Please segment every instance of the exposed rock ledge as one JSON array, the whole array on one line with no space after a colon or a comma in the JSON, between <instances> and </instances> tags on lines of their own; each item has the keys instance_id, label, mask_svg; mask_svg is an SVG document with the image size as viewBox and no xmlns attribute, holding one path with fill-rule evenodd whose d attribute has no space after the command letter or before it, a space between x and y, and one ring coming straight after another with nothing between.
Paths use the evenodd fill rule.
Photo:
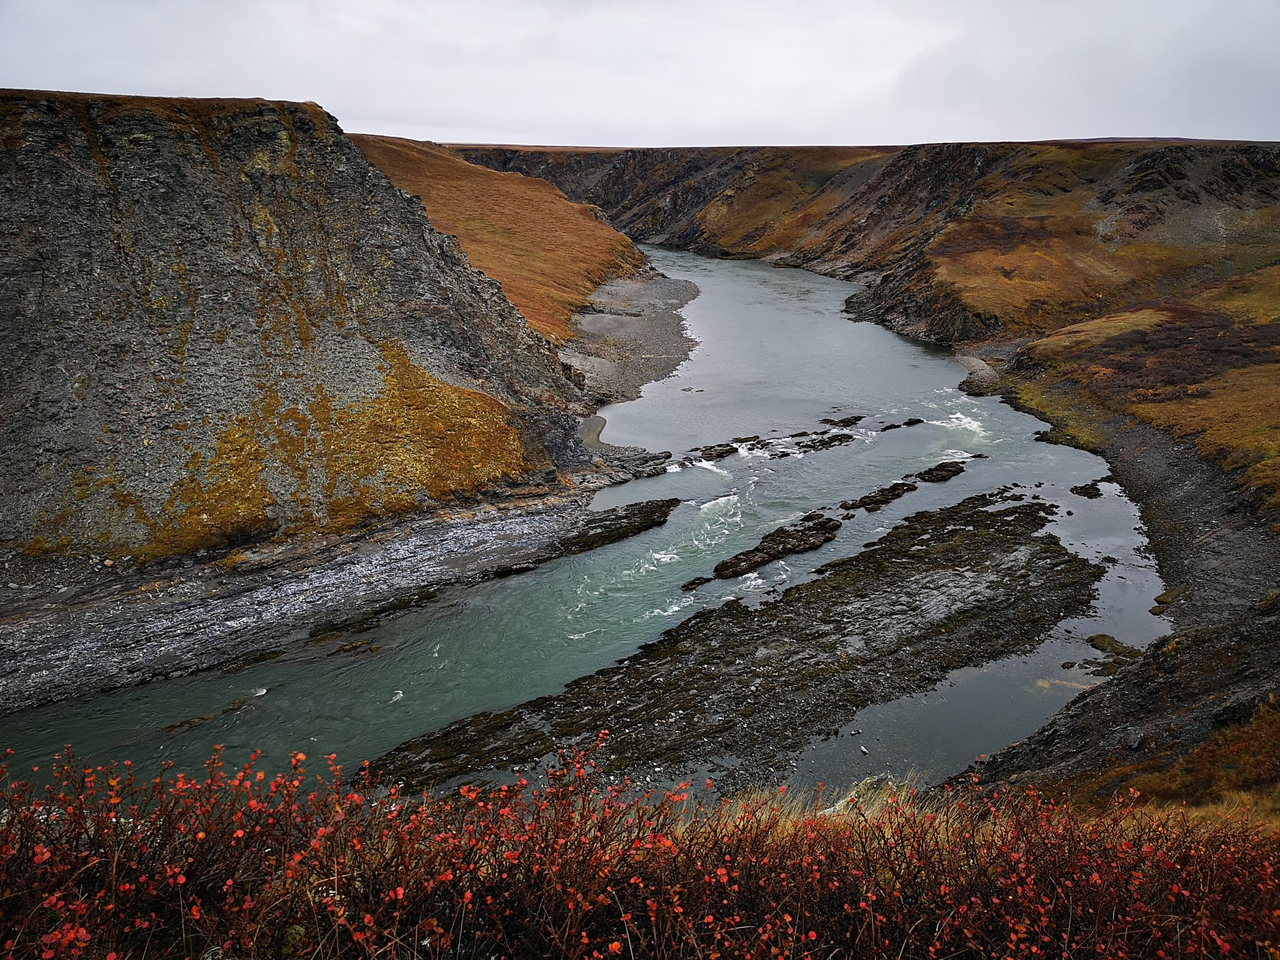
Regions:
<instances>
[{"instance_id":1,"label":"exposed rock ledge","mask_svg":"<svg viewBox=\"0 0 1280 960\"><path fill-rule=\"evenodd\" d=\"M266 544L210 562L179 561L93 577L86 582L28 590L5 588L10 602L0 624L0 714L149 681L270 658L303 641L348 632L456 586L528 570L550 559L591 549L665 523L677 500L650 501L601 512L588 512L589 491L574 495L513 501L391 523L365 531L363 535Z\"/></svg>"},{"instance_id":2,"label":"exposed rock ledge","mask_svg":"<svg viewBox=\"0 0 1280 960\"><path fill-rule=\"evenodd\" d=\"M1001 376L987 362L975 356L962 354L957 354L956 359L965 369L968 373L966 379L959 384L959 389L973 396L986 396L998 392L1001 384Z\"/></svg>"}]
</instances>

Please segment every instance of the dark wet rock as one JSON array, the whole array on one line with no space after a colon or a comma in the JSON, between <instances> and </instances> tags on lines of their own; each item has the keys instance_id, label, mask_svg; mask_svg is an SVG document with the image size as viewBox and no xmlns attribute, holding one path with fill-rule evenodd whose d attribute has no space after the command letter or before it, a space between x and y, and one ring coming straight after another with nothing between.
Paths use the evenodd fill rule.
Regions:
<instances>
[{"instance_id":1,"label":"dark wet rock","mask_svg":"<svg viewBox=\"0 0 1280 960\"><path fill-rule=\"evenodd\" d=\"M903 422L903 427L909 427L919 425L925 422L924 418L916 417L912 417Z\"/></svg>"},{"instance_id":2,"label":"dark wet rock","mask_svg":"<svg viewBox=\"0 0 1280 960\"><path fill-rule=\"evenodd\" d=\"M757 546L718 563L713 571L717 579L733 579L760 568L774 561L794 554L816 550L834 539L842 525L841 521L818 512L813 512L793 523L785 525L765 535Z\"/></svg>"},{"instance_id":3,"label":"dark wet rock","mask_svg":"<svg viewBox=\"0 0 1280 960\"><path fill-rule=\"evenodd\" d=\"M1142 655L1142 650L1125 645L1109 634L1095 634L1086 638L1086 643L1095 650L1105 655L1102 660L1087 660L1082 662L1092 676L1101 677L1112 676L1122 667L1139 659Z\"/></svg>"},{"instance_id":4,"label":"dark wet rock","mask_svg":"<svg viewBox=\"0 0 1280 960\"><path fill-rule=\"evenodd\" d=\"M852 512L863 508L868 512L876 512L905 495L918 489L918 485L907 481L898 481L855 500L845 501L840 504L841 509Z\"/></svg>"},{"instance_id":5,"label":"dark wet rock","mask_svg":"<svg viewBox=\"0 0 1280 960\"><path fill-rule=\"evenodd\" d=\"M687 592L693 591L706 584L714 582L715 578L706 576L699 576L690 579L681 585L681 590Z\"/></svg>"},{"instance_id":6,"label":"dark wet rock","mask_svg":"<svg viewBox=\"0 0 1280 960\"><path fill-rule=\"evenodd\" d=\"M889 423L884 425L880 428L882 432L887 432L893 430L901 429L903 425L898 423Z\"/></svg>"},{"instance_id":7,"label":"dark wet rock","mask_svg":"<svg viewBox=\"0 0 1280 960\"><path fill-rule=\"evenodd\" d=\"M931 483L945 482L963 473L965 468L964 463L960 461L944 461L914 475L919 481Z\"/></svg>"},{"instance_id":8,"label":"dark wet rock","mask_svg":"<svg viewBox=\"0 0 1280 960\"><path fill-rule=\"evenodd\" d=\"M819 422L832 426L848 428L856 425L866 418L864 415L853 415L837 419L827 418L822 418Z\"/></svg>"},{"instance_id":9,"label":"dark wet rock","mask_svg":"<svg viewBox=\"0 0 1280 960\"><path fill-rule=\"evenodd\" d=\"M710 461L714 461L726 458L738 452L738 448L733 443L724 443L705 446L699 450L703 458Z\"/></svg>"},{"instance_id":10,"label":"dark wet rock","mask_svg":"<svg viewBox=\"0 0 1280 960\"><path fill-rule=\"evenodd\" d=\"M1096 480L1088 483L1070 487L1070 492L1075 495L1088 499L1100 499L1103 495L1099 486L1099 482Z\"/></svg>"},{"instance_id":11,"label":"dark wet rock","mask_svg":"<svg viewBox=\"0 0 1280 960\"><path fill-rule=\"evenodd\" d=\"M1061 619L1085 612L1102 569L1071 554L1045 529L1054 509L1046 503L1009 504L985 494L945 509L913 515L860 554L823 565L815 577L752 609L735 599L696 614L619 664L571 682L565 691L504 710L470 716L402 745L376 763L390 775L419 788L460 778L482 779L486 771L533 764L556 748L594 742L600 729L613 731L601 758L610 771L638 773L658 767L671 772L705 764L723 788L744 786L780 767L817 732L845 724L860 708L929 688L951 670L1035 647Z\"/></svg>"},{"instance_id":12,"label":"dark wet rock","mask_svg":"<svg viewBox=\"0 0 1280 960\"><path fill-rule=\"evenodd\" d=\"M1094 794L1103 798L1123 789L1126 771L1133 772L1136 763L1155 772L1165 768L1194 745L1202 742L1225 726L1250 720L1259 706L1271 703L1280 685L1280 619L1273 614L1251 614L1230 624L1179 632L1156 642L1139 658L1118 670L1110 679L1075 698L1035 734L1000 751L981 765L980 776L988 783L1092 784Z\"/></svg>"},{"instance_id":13,"label":"dark wet rock","mask_svg":"<svg viewBox=\"0 0 1280 960\"><path fill-rule=\"evenodd\" d=\"M607 511L587 512L580 522L580 530L560 540L560 547L565 555L576 554L617 542L666 523L672 510L681 502L676 497L619 506Z\"/></svg>"},{"instance_id":14,"label":"dark wet rock","mask_svg":"<svg viewBox=\"0 0 1280 960\"><path fill-rule=\"evenodd\" d=\"M797 443L797 447L801 450L808 452L823 450L851 443L858 439L856 435L850 433L832 432L824 431L820 434L813 434Z\"/></svg>"}]
</instances>

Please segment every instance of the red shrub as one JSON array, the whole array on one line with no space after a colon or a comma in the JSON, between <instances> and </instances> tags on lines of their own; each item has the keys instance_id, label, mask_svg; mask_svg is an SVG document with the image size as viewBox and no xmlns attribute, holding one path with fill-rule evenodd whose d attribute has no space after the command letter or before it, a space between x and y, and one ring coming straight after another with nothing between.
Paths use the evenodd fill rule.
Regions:
<instances>
[{"instance_id":1,"label":"red shrub","mask_svg":"<svg viewBox=\"0 0 1280 960\"><path fill-rule=\"evenodd\" d=\"M1222 955L1277 956L1269 942L1280 941L1280 893L1273 870L1280 842L1240 819L1208 823L1118 807L1101 816L1083 817L1035 793L990 799L973 792L930 803L891 797L873 812L856 808L833 816L787 804L781 794L741 801L689 799L683 790L654 795L604 783L581 755L552 771L545 787L463 788L456 799L407 798L369 786L348 787L336 768L323 778L306 777L299 753L290 772L268 779L251 764L229 775L215 755L202 776L138 781L127 767L86 769L60 760L53 784L42 791L5 777L0 792L0 956L8 958L202 956L444 957L465 956L671 957L1128 956Z\"/></svg>"}]
</instances>

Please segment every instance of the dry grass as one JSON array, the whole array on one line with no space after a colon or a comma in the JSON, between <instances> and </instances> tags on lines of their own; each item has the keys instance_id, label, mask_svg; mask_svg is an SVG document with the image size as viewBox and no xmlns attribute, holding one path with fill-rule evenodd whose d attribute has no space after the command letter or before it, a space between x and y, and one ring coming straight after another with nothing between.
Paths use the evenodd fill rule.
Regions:
<instances>
[{"instance_id":1,"label":"dry grass","mask_svg":"<svg viewBox=\"0 0 1280 960\"><path fill-rule=\"evenodd\" d=\"M1190 299L1206 308L1219 310L1242 322L1250 323L1280 320L1280 265L1270 267L1240 275L1218 283L1207 285L1196 292Z\"/></svg>"},{"instance_id":2,"label":"dry grass","mask_svg":"<svg viewBox=\"0 0 1280 960\"><path fill-rule=\"evenodd\" d=\"M1126 788L1137 791L1147 805L1156 810L1178 809L1201 820L1216 820L1225 816L1247 818L1273 832L1280 831L1280 713L1273 705L1260 707L1250 721L1229 726L1180 755L1159 754L1135 766L1107 772L1100 777L1074 784L1073 794L1079 804L1101 808L1108 803L1118 776Z\"/></svg>"},{"instance_id":3,"label":"dry grass","mask_svg":"<svg viewBox=\"0 0 1280 960\"><path fill-rule=\"evenodd\" d=\"M1262 494L1268 506L1280 509L1280 362L1280 354L1274 362L1230 370L1198 385L1192 395L1162 403L1139 404L1132 409L1137 415L1176 436L1194 436L1198 454L1228 470L1243 470L1241 481Z\"/></svg>"},{"instance_id":4,"label":"dry grass","mask_svg":"<svg viewBox=\"0 0 1280 960\"><path fill-rule=\"evenodd\" d=\"M498 281L533 329L557 341L572 336L566 322L600 283L633 270L642 260L629 240L600 220L589 206L569 202L560 191L544 181L512 173L500 173L471 164L444 146L385 137L354 135L350 138L400 189L419 195L434 226L457 237L472 264Z\"/></svg>"},{"instance_id":5,"label":"dry grass","mask_svg":"<svg viewBox=\"0 0 1280 960\"><path fill-rule=\"evenodd\" d=\"M874 148L785 148L764 152L731 187L723 191L704 208L697 218L704 231L726 250L762 256L796 251L819 230L823 219L849 195L842 187L854 168L884 158L888 152Z\"/></svg>"},{"instance_id":6,"label":"dry grass","mask_svg":"<svg viewBox=\"0 0 1280 960\"><path fill-rule=\"evenodd\" d=\"M1168 314L1152 309L1142 309L1106 315L1061 328L1030 344L1027 349L1030 355L1043 364L1071 360L1088 348L1095 347L1107 339L1126 333L1149 330L1168 319Z\"/></svg>"},{"instance_id":7,"label":"dry grass","mask_svg":"<svg viewBox=\"0 0 1280 960\"><path fill-rule=\"evenodd\" d=\"M1025 352L1048 369L1047 381L1024 391L1026 403L1034 407L1052 392L1052 383L1068 380L1084 387L1089 398L1106 408L1132 414L1178 437L1193 437L1201 457L1237 475L1238 482L1258 493L1266 506L1280 509L1280 265L1201 284L1182 293L1063 327L1028 345Z\"/></svg>"}]
</instances>

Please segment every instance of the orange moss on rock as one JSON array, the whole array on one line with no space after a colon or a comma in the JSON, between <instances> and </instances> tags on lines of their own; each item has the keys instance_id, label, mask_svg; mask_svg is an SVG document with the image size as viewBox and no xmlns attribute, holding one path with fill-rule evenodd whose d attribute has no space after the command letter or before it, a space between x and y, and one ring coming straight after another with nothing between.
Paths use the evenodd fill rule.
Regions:
<instances>
[{"instance_id":1,"label":"orange moss on rock","mask_svg":"<svg viewBox=\"0 0 1280 960\"><path fill-rule=\"evenodd\" d=\"M343 532L373 518L414 510L429 503L466 495L518 478L530 469L529 455L506 407L484 393L440 382L412 362L402 342L387 340L379 345L385 362L382 392L369 400L343 407L318 383L305 406L286 406L275 389L264 389L253 415L237 417L218 437L214 457L191 456L186 479L176 486L162 516L150 521L151 541L134 555L143 559L240 542L278 532ZM275 519L280 498L292 504L293 516L286 524Z\"/></svg>"},{"instance_id":2,"label":"orange moss on rock","mask_svg":"<svg viewBox=\"0 0 1280 960\"><path fill-rule=\"evenodd\" d=\"M558 341L571 336L567 321L597 286L616 276L632 272L643 260L631 241L604 223L589 206L569 202L559 190L542 180L509 173L500 173L469 163L453 151L439 145L380 136L352 135L351 139L400 189L419 195L435 228L455 235L473 265L501 283L506 296L520 309L533 329Z\"/></svg>"}]
</instances>

